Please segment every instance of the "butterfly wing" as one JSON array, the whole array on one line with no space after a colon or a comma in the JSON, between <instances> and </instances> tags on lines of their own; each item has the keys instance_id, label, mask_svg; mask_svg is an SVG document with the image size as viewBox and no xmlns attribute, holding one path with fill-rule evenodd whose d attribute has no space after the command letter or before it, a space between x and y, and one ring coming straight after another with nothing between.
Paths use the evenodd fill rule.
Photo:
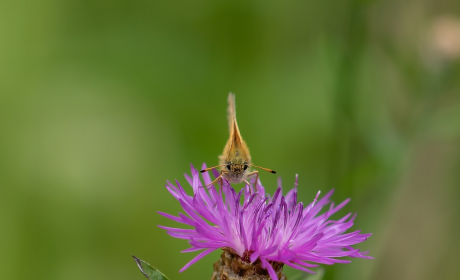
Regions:
<instances>
[{"instance_id":1,"label":"butterfly wing","mask_svg":"<svg viewBox=\"0 0 460 280\"><path fill-rule=\"evenodd\" d=\"M225 164L231 161L238 164L244 162L248 163L251 160L249 150L241 135L238 127L236 118L235 101L235 96L233 93L229 93L228 100L227 119L228 117L229 131L230 137L225 146L224 151L220 159L225 162L220 164Z\"/></svg>"}]
</instances>

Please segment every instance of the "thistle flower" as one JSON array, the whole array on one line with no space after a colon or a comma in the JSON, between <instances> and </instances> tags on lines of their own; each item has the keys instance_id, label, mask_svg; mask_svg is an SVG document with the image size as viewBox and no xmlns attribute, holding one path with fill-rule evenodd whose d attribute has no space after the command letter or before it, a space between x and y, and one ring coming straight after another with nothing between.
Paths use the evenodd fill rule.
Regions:
<instances>
[{"instance_id":1,"label":"thistle flower","mask_svg":"<svg viewBox=\"0 0 460 280\"><path fill-rule=\"evenodd\" d=\"M218 249L223 249L222 260L214 265L215 270L219 269L220 264L230 266L227 270L239 275L267 274L273 279L285 278L281 271L283 264L309 273L316 273L307 268L315 267L319 264L350 263L339 257L365 258L372 259L364 252L351 246L364 241L372 234L361 234L360 230L345 233L352 225L356 215L348 214L338 220L328 220L332 215L349 203L348 199L336 206L330 200L333 190L318 200L320 191L311 203L306 206L297 200L297 175L294 188L283 196L280 180L273 196L266 194L263 186L258 182L252 182L250 186L247 185L237 193L231 185L224 180L221 189L201 187L212 182L210 175L206 173L202 174L204 185L200 179L198 170L191 166L192 177L185 174L186 179L193 189L193 195L188 195L176 179L176 186L168 182L165 188L178 200L186 214L180 213L176 216L161 212L157 212L168 219L193 227L189 229L158 226L164 229L173 237L188 240L191 247L181 252L202 251L179 271L183 271L208 254ZM330 204L325 213L319 214L323 207ZM213 170L215 178L219 175L217 171ZM207 168L204 163L202 169ZM246 265L253 265L250 269Z\"/></svg>"}]
</instances>

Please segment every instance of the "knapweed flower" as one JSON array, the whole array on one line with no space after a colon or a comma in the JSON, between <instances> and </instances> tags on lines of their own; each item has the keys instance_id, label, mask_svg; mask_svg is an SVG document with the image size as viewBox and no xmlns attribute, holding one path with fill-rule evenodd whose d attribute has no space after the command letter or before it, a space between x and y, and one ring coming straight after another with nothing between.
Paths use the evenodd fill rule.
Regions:
<instances>
[{"instance_id":1,"label":"knapweed flower","mask_svg":"<svg viewBox=\"0 0 460 280\"><path fill-rule=\"evenodd\" d=\"M201 174L204 183L200 181L199 171L192 167L192 177L185 176L193 191L193 195L188 195L178 181L175 186L168 181L166 188L178 200L186 214L181 213L177 216L159 212L163 216L191 227L187 229L161 226L172 237L188 240L191 247L182 252L202 251L179 271L181 272L208 254L221 248L235 263L223 260L221 264L227 263L236 275L264 273L273 279L283 278L278 270L284 265L314 274L309 268L319 266L313 263L325 264L344 263L351 261L338 258L345 257L372 258L351 246L364 241L372 234L361 234L359 230L345 233L353 224L355 215L348 214L339 220L328 220L332 215L349 203L348 199L336 206L329 200L333 192L331 191L318 200L319 192L314 200L306 206L297 200L297 176L295 187L283 196L280 182L273 196L268 195L260 182L253 182L250 186L246 186L238 192L225 180L221 188L204 187L213 181L208 173ZM243 264L254 265L249 271ZM324 206L329 205L328 209L320 213ZM218 175L216 170L214 176Z\"/></svg>"}]
</instances>

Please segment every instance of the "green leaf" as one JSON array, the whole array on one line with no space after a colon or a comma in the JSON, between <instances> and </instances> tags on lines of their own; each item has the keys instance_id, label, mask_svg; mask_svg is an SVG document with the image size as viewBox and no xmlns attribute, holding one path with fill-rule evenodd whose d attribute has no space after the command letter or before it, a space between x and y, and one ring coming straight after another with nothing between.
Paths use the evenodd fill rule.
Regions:
<instances>
[{"instance_id":1,"label":"green leaf","mask_svg":"<svg viewBox=\"0 0 460 280\"><path fill-rule=\"evenodd\" d=\"M166 276L157 269L151 266L151 265L144 261L140 259L139 259L133 255L133 257L135 260L139 268L144 275L145 276L150 280L169 280Z\"/></svg>"}]
</instances>

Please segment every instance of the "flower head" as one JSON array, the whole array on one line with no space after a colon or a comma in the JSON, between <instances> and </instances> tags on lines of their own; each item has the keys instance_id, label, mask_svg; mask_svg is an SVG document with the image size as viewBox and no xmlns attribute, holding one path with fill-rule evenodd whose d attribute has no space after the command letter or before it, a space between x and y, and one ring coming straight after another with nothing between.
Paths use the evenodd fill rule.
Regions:
<instances>
[{"instance_id":1,"label":"flower head","mask_svg":"<svg viewBox=\"0 0 460 280\"><path fill-rule=\"evenodd\" d=\"M218 249L227 250L239 256L242 261L249 263L260 261L262 268L266 269L272 279L278 279L272 264L281 263L300 270L312 273L307 267L315 267L319 264L347 263L351 261L338 258L345 257L373 258L351 246L366 240L372 234L361 234L359 230L345 233L353 224L355 216L350 213L338 220L328 220L332 215L349 203L348 199L336 206L329 200L333 192L331 191L317 201L320 191L309 205L297 201L297 176L295 187L285 195L282 194L281 181L273 196L268 195L260 182L252 182L251 187L247 185L237 193L231 185L224 180L221 190L217 190L213 187L206 188L202 187L212 182L210 175L206 173L202 174L204 185L200 179L199 172L192 166L192 178L185 174L186 179L193 189L193 196L188 195L176 180L176 186L168 182L166 188L178 200L186 214L180 213L176 216L161 212L158 213L174 221L193 227L188 229L160 226L171 236L189 241L191 247L182 252L203 251L182 268L181 272L206 255ZM321 210L329 204L328 210L320 214ZM214 169L216 178L219 174Z\"/></svg>"}]
</instances>

